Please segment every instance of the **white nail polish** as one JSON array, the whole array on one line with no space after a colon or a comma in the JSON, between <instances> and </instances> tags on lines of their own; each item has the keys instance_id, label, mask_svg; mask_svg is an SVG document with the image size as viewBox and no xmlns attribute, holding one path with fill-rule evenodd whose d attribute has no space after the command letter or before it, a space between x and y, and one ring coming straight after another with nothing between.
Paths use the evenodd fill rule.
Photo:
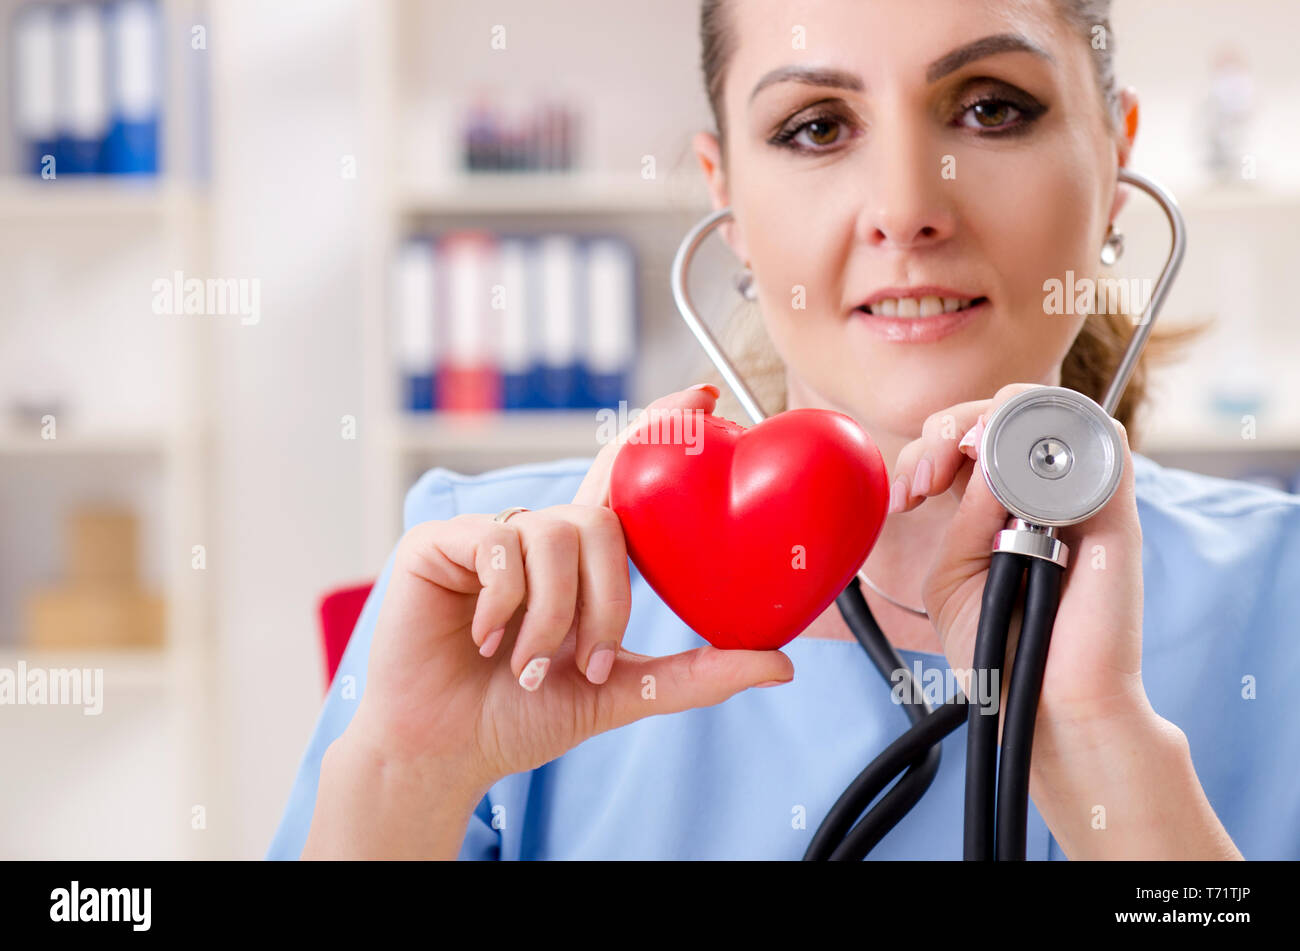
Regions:
<instances>
[{"instance_id":1,"label":"white nail polish","mask_svg":"<svg viewBox=\"0 0 1300 951\"><path fill-rule=\"evenodd\" d=\"M520 686L531 692L539 688L547 672L550 662L550 657L534 657L526 666L521 673L519 680Z\"/></svg>"}]
</instances>

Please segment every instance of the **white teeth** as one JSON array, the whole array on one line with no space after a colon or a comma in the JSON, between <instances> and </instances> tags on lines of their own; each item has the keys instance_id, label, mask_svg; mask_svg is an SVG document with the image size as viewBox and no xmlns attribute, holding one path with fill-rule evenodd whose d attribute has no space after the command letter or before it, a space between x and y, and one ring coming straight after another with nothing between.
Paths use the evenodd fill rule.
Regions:
<instances>
[{"instance_id":1,"label":"white teeth","mask_svg":"<svg viewBox=\"0 0 1300 951\"><path fill-rule=\"evenodd\" d=\"M865 308L873 315L908 318L915 317L928 317L968 308L972 303L972 299L946 298L931 295L920 298L888 298L882 299Z\"/></svg>"}]
</instances>

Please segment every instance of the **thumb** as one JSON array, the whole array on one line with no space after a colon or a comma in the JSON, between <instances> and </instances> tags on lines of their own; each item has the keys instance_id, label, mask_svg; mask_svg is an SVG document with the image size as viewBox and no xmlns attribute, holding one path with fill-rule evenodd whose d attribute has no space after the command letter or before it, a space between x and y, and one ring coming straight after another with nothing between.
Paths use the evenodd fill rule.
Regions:
<instances>
[{"instance_id":1,"label":"thumb","mask_svg":"<svg viewBox=\"0 0 1300 951\"><path fill-rule=\"evenodd\" d=\"M609 680L599 688L612 698L612 702L601 705L598 732L616 728L651 715L676 713L695 708L715 705L748 688L771 681L787 682L793 679L794 669L791 660L780 651L725 650L707 646L662 657L653 657L621 650Z\"/></svg>"},{"instance_id":2,"label":"thumb","mask_svg":"<svg viewBox=\"0 0 1300 951\"><path fill-rule=\"evenodd\" d=\"M976 466L967 481L958 509L947 526L937 554L923 585L923 603L938 631L946 630L945 607L964 583L986 571L989 567L994 539L997 533L1006 527L1010 515L991 491L980 467ZM978 438L975 447L976 459L978 452Z\"/></svg>"},{"instance_id":3,"label":"thumb","mask_svg":"<svg viewBox=\"0 0 1300 951\"><path fill-rule=\"evenodd\" d=\"M579 504L608 506L609 500L609 482L615 456L629 433L649 425L655 413L667 410L696 411L712 413L720 394L717 388L711 384L698 384L692 387L669 394L654 401L613 441L602 447L579 487L572 502Z\"/></svg>"}]
</instances>

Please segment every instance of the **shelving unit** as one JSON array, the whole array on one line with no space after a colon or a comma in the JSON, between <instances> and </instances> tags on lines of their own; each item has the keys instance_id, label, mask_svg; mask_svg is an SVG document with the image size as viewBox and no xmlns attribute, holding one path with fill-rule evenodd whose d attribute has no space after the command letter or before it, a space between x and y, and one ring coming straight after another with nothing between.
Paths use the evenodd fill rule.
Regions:
<instances>
[{"instance_id":1,"label":"shelving unit","mask_svg":"<svg viewBox=\"0 0 1300 951\"><path fill-rule=\"evenodd\" d=\"M5 318L0 323L0 344L12 357L45 359L61 376L42 391L55 394L56 438L43 439L40 419L7 414L0 424L0 498L11 543L6 555L22 576L4 583L6 616L17 617L17 600L33 582L57 581L62 517L74 503L108 501L129 506L138 517L145 587L164 596L167 611L161 648L47 649L22 644L19 629L0 629L0 668L86 668L103 671L104 709L97 717L58 707L6 708L0 723L0 755L15 774L43 775L41 784L7 784L0 794L0 841L6 858L188 858L216 854L220 845L191 831L187 803L205 803L217 774L211 720L212 666L205 573L191 568L192 547L206 538L205 350L210 334L201 318L156 316L151 309L151 282L179 270L204 274L211 246L208 201L190 146L201 118L189 97L192 62L174 51L187 49L190 26L205 19L201 0L165 0L161 5L167 50L159 176L61 176L48 180L16 174L12 152L0 156L0 252L7 261ZM16 364L9 377L39 381L38 372ZM16 3L3 0L0 21L7 24ZM8 69L0 79L7 100Z\"/></svg>"},{"instance_id":2,"label":"shelving unit","mask_svg":"<svg viewBox=\"0 0 1300 951\"><path fill-rule=\"evenodd\" d=\"M103 670L105 691L112 692L119 690L169 692L177 688L175 654L165 649L126 648L93 651L7 648L0 650L0 667L16 669L21 661L30 669L86 668Z\"/></svg>"},{"instance_id":3,"label":"shelving unit","mask_svg":"<svg viewBox=\"0 0 1300 951\"><path fill-rule=\"evenodd\" d=\"M171 219L182 221L201 214L207 209L202 192L176 183L94 176L44 181L32 178L9 178L0 184L0 218L12 223L77 226L89 220L159 222Z\"/></svg>"},{"instance_id":4,"label":"shelving unit","mask_svg":"<svg viewBox=\"0 0 1300 951\"><path fill-rule=\"evenodd\" d=\"M408 235L468 227L524 233L552 230L619 233L632 241L638 253L641 321L638 348L642 356L633 379L633 405L639 406L677 384L685 370L679 349L689 341L662 332L676 320L669 291L668 268L679 237L708 207L703 184L689 169L667 168L655 180L642 180L633 168L626 174L589 169L549 173L461 173L448 169L422 169L404 150L403 120L430 90L412 78L416 64L409 59L418 47L423 58L432 54L427 42L412 45L410 37L428 22L429 12L403 0L385 0L372 6L365 43L365 91L371 124L366 133L385 169L401 170L392 183L385 182L367 213L363 296L367 315L363 343L365 416L377 421L375 451L367 453L363 475L367 561L381 565L401 532L402 499L417 476L436 464L466 473L514 463L596 454L599 423L593 411L495 413L461 417L439 413L407 414L397 411L397 385L388 355L389 271L395 248Z\"/></svg>"}]
</instances>

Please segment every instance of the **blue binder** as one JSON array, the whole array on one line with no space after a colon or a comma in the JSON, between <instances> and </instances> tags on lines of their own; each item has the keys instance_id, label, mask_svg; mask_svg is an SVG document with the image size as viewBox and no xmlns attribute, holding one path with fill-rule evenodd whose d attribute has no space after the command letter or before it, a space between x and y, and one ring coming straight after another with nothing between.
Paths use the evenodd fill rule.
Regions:
<instances>
[{"instance_id":1,"label":"blue binder","mask_svg":"<svg viewBox=\"0 0 1300 951\"><path fill-rule=\"evenodd\" d=\"M162 72L161 40L162 36L160 11L155 0L118 0L107 9L109 48L111 126L105 146L103 171L113 174L154 174L158 173Z\"/></svg>"}]
</instances>

